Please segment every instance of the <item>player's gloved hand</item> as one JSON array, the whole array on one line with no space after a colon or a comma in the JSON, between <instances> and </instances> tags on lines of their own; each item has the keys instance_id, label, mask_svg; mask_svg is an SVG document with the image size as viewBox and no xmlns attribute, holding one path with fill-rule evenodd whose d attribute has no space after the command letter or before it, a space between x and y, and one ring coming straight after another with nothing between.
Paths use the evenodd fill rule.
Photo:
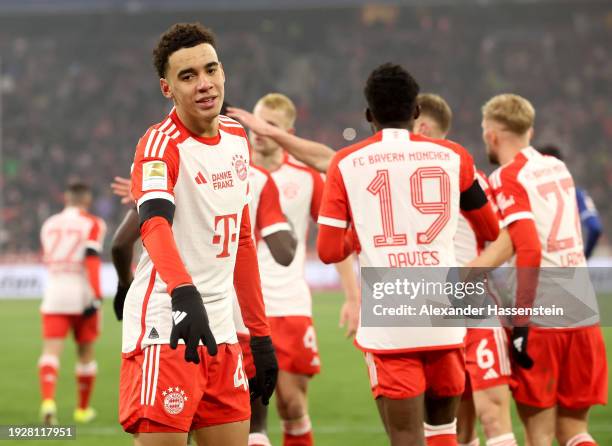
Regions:
<instances>
[{"instance_id":1,"label":"player's gloved hand","mask_svg":"<svg viewBox=\"0 0 612 446\"><path fill-rule=\"evenodd\" d=\"M113 302L113 307L116 318L120 321L123 319L123 313L126 296L130 286L125 287L118 283L115 296Z\"/></svg>"},{"instance_id":2,"label":"player's gloved hand","mask_svg":"<svg viewBox=\"0 0 612 446\"><path fill-rule=\"evenodd\" d=\"M177 348L179 340L183 339L185 343L185 361L197 364L201 363L198 353L199 340L202 340L203 344L207 347L208 353L212 356L217 355L217 346L216 341L210 329L208 317L200 293L194 285L188 285L175 288L172 293L172 314L173 324L170 337L170 346L173 350Z\"/></svg>"},{"instance_id":3,"label":"player's gloved hand","mask_svg":"<svg viewBox=\"0 0 612 446\"><path fill-rule=\"evenodd\" d=\"M527 354L529 327L519 326L513 328L511 338L511 351L513 360L521 367L527 369L531 369L534 363L532 358Z\"/></svg>"},{"instance_id":4,"label":"player's gloved hand","mask_svg":"<svg viewBox=\"0 0 612 446\"><path fill-rule=\"evenodd\" d=\"M102 300L99 298L95 298L89 306L85 308L82 314L85 318L88 318L96 314L97 311L101 308L102 304Z\"/></svg>"},{"instance_id":5,"label":"player's gloved hand","mask_svg":"<svg viewBox=\"0 0 612 446\"><path fill-rule=\"evenodd\" d=\"M260 396L263 404L267 406L276 386L278 374L278 364L277 360L270 336L261 336L259 337L251 337L250 342L250 346L256 371L255 377L249 380L251 401Z\"/></svg>"}]
</instances>

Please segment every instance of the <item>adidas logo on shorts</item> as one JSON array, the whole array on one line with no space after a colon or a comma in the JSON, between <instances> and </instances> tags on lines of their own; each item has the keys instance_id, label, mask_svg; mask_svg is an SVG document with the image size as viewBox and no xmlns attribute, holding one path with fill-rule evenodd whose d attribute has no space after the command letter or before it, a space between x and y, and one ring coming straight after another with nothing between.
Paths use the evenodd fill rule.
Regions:
<instances>
[{"instance_id":1,"label":"adidas logo on shorts","mask_svg":"<svg viewBox=\"0 0 612 446\"><path fill-rule=\"evenodd\" d=\"M494 379L499 378L499 374L492 368L490 368L485 374L483 378L485 380Z\"/></svg>"}]
</instances>

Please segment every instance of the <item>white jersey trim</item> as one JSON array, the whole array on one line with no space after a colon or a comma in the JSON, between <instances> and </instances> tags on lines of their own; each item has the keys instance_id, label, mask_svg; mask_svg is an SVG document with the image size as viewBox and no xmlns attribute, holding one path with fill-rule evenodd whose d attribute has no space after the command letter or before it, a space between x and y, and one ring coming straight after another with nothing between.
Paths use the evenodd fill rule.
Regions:
<instances>
[{"instance_id":1,"label":"white jersey trim","mask_svg":"<svg viewBox=\"0 0 612 446\"><path fill-rule=\"evenodd\" d=\"M160 191L153 191L155 192L150 192L146 193L139 199L137 203L138 207L139 207L145 202L154 199L164 199L169 201L173 203L174 205L174 198L171 193Z\"/></svg>"},{"instance_id":2,"label":"white jersey trim","mask_svg":"<svg viewBox=\"0 0 612 446\"><path fill-rule=\"evenodd\" d=\"M348 227L347 221L329 217L321 216L319 216L317 222L324 225L345 229Z\"/></svg>"},{"instance_id":3,"label":"white jersey trim","mask_svg":"<svg viewBox=\"0 0 612 446\"><path fill-rule=\"evenodd\" d=\"M522 211L524 212L520 212L514 213L503 219L503 227L507 227L508 226L512 223L519 220L527 219L531 220L535 220L535 218L532 212L526 211Z\"/></svg>"},{"instance_id":4,"label":"white jersey trim","mask_svg":"<svg viewBox=\"0 0 612 446\"><path fill-rule=\"evenodd\" d=\"M267 236L280 231L287 230L291 230L291 228L289 224L285 222L280 222L268 226L260 230L260 233L262 237L267 237Z\"/></svg>"}]
</instances>

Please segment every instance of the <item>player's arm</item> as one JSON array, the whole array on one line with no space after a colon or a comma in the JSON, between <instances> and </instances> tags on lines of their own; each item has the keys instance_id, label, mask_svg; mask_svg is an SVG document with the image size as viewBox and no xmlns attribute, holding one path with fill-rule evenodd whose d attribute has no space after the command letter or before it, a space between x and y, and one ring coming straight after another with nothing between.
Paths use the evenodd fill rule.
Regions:
<instances>
[{"instance_id":1,"label":"player's arm","mask_svg":"<svg viewBox=\"0 0 612 446\"><path fill-rule=\"evenodd\" d=\"M278 189L271 176L266 171L267 180L262 189L256 216L256 227L260 235L268 247L272 256L276 262L283 266L289 266L294 259L297 245L297 240L294 233L284 215L281 208Z\"/></svg>"},{"instance_id":2,"label":"player's arm","mask_svg":"<svg viewBox=\"0 0 612 446\"><path fill-rule=\"evenodd\" d=\"M93 218L91 228L87 238L84 263L90 285L94 295L94 301L84 310L83 314L86 318L96 313L102 304L102 296L100 280L101 261L100 254L102 250L103 242L106 230L106 226L102 220L98 218Z\"/></svg>"},{"instance_id":3,"label":"player's arm","mask_svg":"<svg viewBox=\"0 0 612 446\"><path fill-rule=\"evenodd\" d=\"M245 126L261 136L268 137L272 139L285 149L289 153L298 160L322 173L326 172L330 162L336 152L328 146L314 141L298 137L293 134L268 123L245 110L232 107L228 107L228 116L238 120Z\"/></svg>"},{"instance_id":4,"label":"player's arm","mask_svg":"<svg viewBox=\"0 0 612 446\"><path fill-rule=\"evenodd\" d=\"M132 268L134 245L140 236L138 212L134 209L130 209L117 229L113 237L111 248L112 262L118 277L118 283L116 292L113 303L114 312L118 320L122 320L123 314L123 309L126 296L133 279Z\"/></svg>"},{"instance_id":5,"label":"player's arm","mask_svg":"<svg viewBox=\"0 0 612 446\"><path fill-rule=\"evenodd\" d=\"M252 399L261 396L263 404L267 405L275 387L278 373L278 365L270 336L270 331L265 312L256 251L251 233L251 226L247 204L243 208L234 275L234 286L243 319L251 337L250 345L256 370L256 377L250 382L251 394Z\"/></svg>"},{"instance_id":6,"label":"player's arm","mask_svg":"<svg viewBox=\"0 0 612 446\"><path fill-rule=\"evenodd\" d=\"M346 327L346 336L351 337L355 335L359 324L360 300L360 290L354 268L354 260L353 256L349 256L344 260L335 264L336 269L339 275L341 284L345 299L340 311L339 327Z\"/></svg>"},{"instance_id":7,"label":"player's arm","mask_svg":"<svg viewBox=\"0 0 612 446\"><path fill-rule=\"evenodd\" d=\"M479 241L491 241L496 239L499 234L499 220L495 211L492 205L489 201L482 187L474 173L475 172L472 159L467 152L462 156L461 163L460 188L461 188L460 201L460 207L462 215L468 220L475 233L476 237Z\"/></svg>"},{"instance_id":8,"label":"player's arm","mask_svg":"<svg viewBox=\"0 0 612 446\"><path fill-rule=\"evenodd\" d=\"M587 233L584 248L585 257L588 259L592 254L597 242L601 235L603 230L602 224L598 213L593 201L586 191L582 189L576 188L576 195L580 219Z\"/></svg>"},{"instance_id":9,"label":"player's arm","mask_svg":"<svg viewBox=\"0 0 612 446\"><path fill-rule=\"evenodd\" d=\"M179 254L172 230L172 225L175 209L173 189L179 173L179 152L173 140L166 135L154 129L150 129L140 141L137 148L131 182L131 192L137 203L139 218L141 239L154 265L155 270L166 284L172 300L173 324L170 339L170 347L176 349L181 338L185 343L185 361L199 363L198 345L200 340L206 345L210 355L217 355L217 345L209 326L208 318L200 292L198 291Z\"/></svg>"},{"instance_id":10,"label":"player's arm","mask_svg":"<svg viewBox=\"0 0 612 446\"><path fill-rule=\"evenodd\" d=\"M352 228L350 228L351 220L346 190L338 164L339 159L337 154L330 165L324 187L318 219L319 229L317 240L317 249L319 257L324 264L337 263L347 258L358 246L357 238Z\"/></svg>"}]
</instances>

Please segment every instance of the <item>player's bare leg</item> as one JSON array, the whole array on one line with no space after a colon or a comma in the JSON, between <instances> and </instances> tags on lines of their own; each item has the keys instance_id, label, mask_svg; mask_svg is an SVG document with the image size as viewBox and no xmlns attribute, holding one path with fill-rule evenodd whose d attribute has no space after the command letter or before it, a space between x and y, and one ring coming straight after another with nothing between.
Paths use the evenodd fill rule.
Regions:
<instances>
[{"instance_id":1,"label":"player's bare leg","mask_svg":"<svg viewBox=\"0 0 612 446\"><path fill-rule=\"evenodd\" d=\"M74 412L74 420L81 423L87 423L91 421L96 417L96 411L89 406L89 402L93 389L97 372L97 365L94 354L94 342L85 342L77 345L78 361L76 367L76 373L78 392L78 405Z\"/></svg>"},{"instance_id":2,"label":"player's bare leg","mask_svg":"<svg viewBox=\"0 0 612 446\"><path fill-rule=\"evenodd\" d=\"M456 417L458 408L461 401L461 396L439 397L435 395L426 393L425 398L425 433L428 445L443 446L452 444L456 444Z\"/></svg>"},{"instance_id":3,"label":"player's bare leg","mask_svg":"<svg viewBox=\"0 0 612 446\"><path fill-rule=\"evenodd\" d=\"M479 446L479 441L476 429L476 420L477 420L473 397L470 398L462 399L459 405L457 417L457 440L460 445Z\"/></svg>"},{"instance_id":4,"label":"player's bare leg","mask_svg":"<svg viewBox=\"0 0 612 446\"><path fill-rule=\"evenodd\" d=\"M59 370L59 359L63 349L64 341L62 338L43 339L42 353L38 363L40 384L42 400L40 414L42 421L45 425L50 425L57 424L57 410L55 402L55 393L57 378Z\"/></svg>"},{"instance_id":5,"label":"player's bare leg","mask_svg":"<svg viewBox=\"0 0 612 446\"><path fill-rule=\"evenodd\" d=\"M484 432L486 438L490 440L505 436L509 439L512 438L512 425L510 413L510 405L511 397L509 387L505 384L474 392L473 395L476 413Z\"/></svg>"},{"instance_id":6,"label":"player's bare leg","mask_svg":"<svg viewBox=\"0 0 612 446\"><path fill-rule=\"evenodd\" d=\"M249 420L223 424L199 429L193 432L193 436L198 446L243 446L247 444L249 431Z\"/></svg>"},{"instance_id":7,"label":"player's bare leg","mask_svg":"<svg viewBox=\"0 0 612 446\"><path fill-rule=\"evenodd\" d=\"M251 401L251 414L249 438L249 445L257 445L269 443L267 436L267 422L268 406L263 405L260 398ZM254 435L252 434L260 434L260 436Z\"/></svg>"},{"instance_id":8,"label":"player's bare leg","mask_svg":"<svg viewBox=\"0 0 612 446\"><path fill-rule=\"evenodd\" d=\"M134 446L185 446L187 442L187 433L136 433L134 436Z\"/></svg>"},{"instance_id":9,"label":"player's bare leg","mask_svg":"<svg viewBox=\"0 0 612 446\"><path fill-rule=\"evenodd\" d=\"M559 406L557 409L556 428L556 438L560 445L572 444L572 443L581 445L596 444L592 437L588 433L588 415L590 408L578 409L570 409Z\"/></svg>"},{"instance_id":10,"label":"player's bare leg","mask_svg":"<svg viewBox=\"0 0 612 446\"><path fill-rule=\"evenodd\" d=\"M555 428L556 408L554 407L543 409L521 404L517 402L517 409L525 430L526 442L531 446L550 446L555 438Z\"/></svg>"},{"instance_id":11,"label":"player's bare leg","mask_svg":"<svg viewBox=\"0 0 612 446\"><path fill-rule=\"evenodd\" d=\"M418 397L395 400L384 397L380 397L376 400L378 409L386 431L389 437L391 446L425 446L424 429L423 423L424 419L424 397L421 393Z\"/></svg>"},{"instance_id":12,"label":"player's bare leg","mask_svg":"<svg viewBox=\"0 0 612 446\"><path fill-rule=\"evenodd\" d=\"M308 445L312 445L312 433L310 421L308 413L307 390L308 384L310 377L306 375L296 374L281 370L280 369L276 388L276 400L278 412L281 419L284 436L283 444L287 446Z\"/></svg>"}]
</instances>

